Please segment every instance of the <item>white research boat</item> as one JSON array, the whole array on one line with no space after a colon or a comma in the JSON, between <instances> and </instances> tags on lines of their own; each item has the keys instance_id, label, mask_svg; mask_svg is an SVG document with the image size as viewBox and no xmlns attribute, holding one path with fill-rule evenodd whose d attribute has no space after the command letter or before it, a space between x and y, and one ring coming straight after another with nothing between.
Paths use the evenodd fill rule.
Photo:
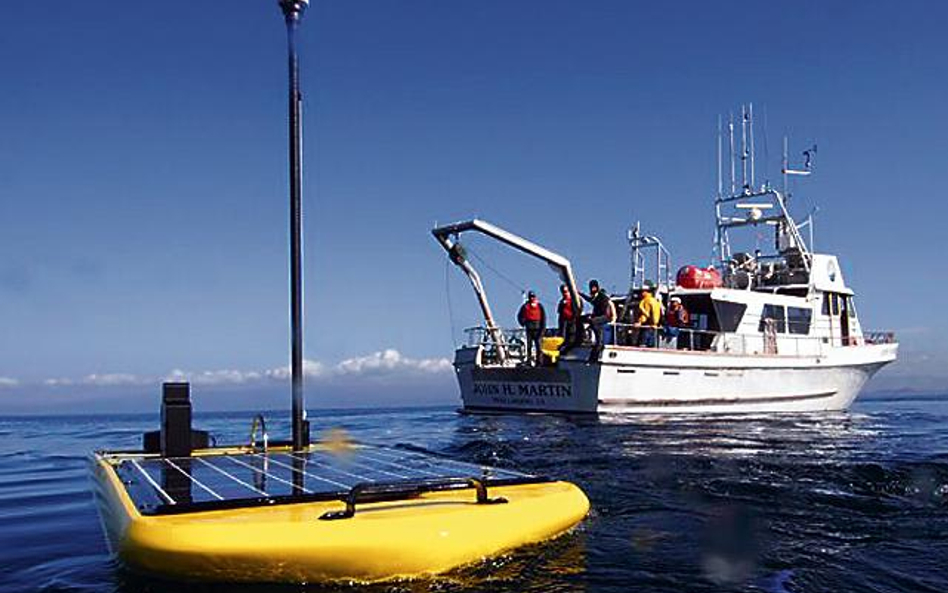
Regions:
<instances>
[{"instance_id":1,"label":"white research boat","mask_svg":"<svg viewBox=\"0 0 948 593\"><path fill-rule=\"evenodd\" d=\"M808 412L847 409L873 374L896 358L898 346L892 333L864 331L855 310L852 290L846 285L836 256L811 252L800 230L809 227L812 246L812 216L799 226L787 211L787 177L810 175L810 153L803 168L790 169L784 147L784 188L781 192L765 184L756 188L753 179L753 150L742 148L741 153L742 184L736 188L732 155L731 193L724 194L720 176L715 200L717 259L715 268L684 267L672 280L669 254L658 237L641 234L638 225L629 232L632 269L629 295L612 298L620 314L610 334L599 347L588 340L551 355L541 366L525 366L522 330L505 330L496 324L482 283L458 238L465 232L479 232L548 263L567 287L575 304L581 301L569 259L479 219L434 228L433 234L471 281L485 320L484 326L467 330L468 342L456 350L454 364L466 412L528 412L737 413ZM677 296L691 315L690 324L671 339L664 331L639 328L628 321L637 304L636 295L647 282L650 276L663 303ZM730 235L743 227L773 229L773 253L740 253L731 251ZM651 346L640 346L638 336L647 331L655 331ZM741 123L745 139L751 122L750 110L744 110ZM707 282L694 282L695 271L706 273ZM734 123L727 124L733 148Z\"/></svg>"}]
</instances>

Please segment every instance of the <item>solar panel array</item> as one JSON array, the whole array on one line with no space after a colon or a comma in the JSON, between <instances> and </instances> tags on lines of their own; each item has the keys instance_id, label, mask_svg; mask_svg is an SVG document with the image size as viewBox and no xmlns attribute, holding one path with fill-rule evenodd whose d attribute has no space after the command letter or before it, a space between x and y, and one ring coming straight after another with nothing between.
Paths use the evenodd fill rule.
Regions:
<instances>
[{"instance_id":1,"label":"solar panel array","mask_svg":"<svg viewBox=\"0 0 948 593\"><path fill-rule=\"evenodd\" d=\"M244 506L301 500L331 499L344 497L358 483L403 483L451 478L484 478L488 484L530 481L534 476L511 470L477 465L410 451L371 446L360 446L345 452L335 453L326 451L241 453L173 458L140 456L124 457L115 464L115 470L137 508L145 515L226 506Z\"/></svg>"}]
</instances>

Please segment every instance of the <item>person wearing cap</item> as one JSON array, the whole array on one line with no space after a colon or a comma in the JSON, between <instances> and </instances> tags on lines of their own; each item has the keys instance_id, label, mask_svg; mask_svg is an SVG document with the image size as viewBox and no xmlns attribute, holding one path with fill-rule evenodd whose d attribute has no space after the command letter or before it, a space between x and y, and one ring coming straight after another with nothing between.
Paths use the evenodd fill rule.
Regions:
<instances>
[{"instance_id":1,"label":"person wearing cap","mask_svg":"<svg viewBox=\"0 0 948 593\"><path fill-rule=\"evenodd\" d=\"M690 327L690 315L683 305L680 297L676 296L672 296L669 301L669 305L666 311L665 318L665 335L669 340L676 339L676 349L682 349L685 347L685 342L680 334L680 329Z\"/></svg>"},{"instance_id":2,"label":"person wearing cap","mask_svg":"<svg viewBox=\"0 0 948 593\"><path fill-rule=\"evenodd\" d=\"M531 290L527 295L527 300L520 308L517 318L519 323L526 331L527 346L526 363L533 366L538 365L542 351L540 342L546 326L546 319L545 310L538 300L535 292Z\"/></svg>"},{"instance_id":3,"label":"person wearing cap","mask_svg":"<svg viewBox=\"0 0 948 593\"><path fill-rule=\"evenodd\" d=\"M651 286L647 285L641 289L641 297L637 307L637 313L635 324L639 327L638 346L647 347L655 347L656 343L656 333L661 321L662 314L661 309L661 304L652 293Z\"/></svg>"},{"instance_id":4,"label":"person wearing cap","mask_svg":"<svg viewBox=\"0 0 948 593\"><path fill-rule=\"evenodd\" d=\"M597 280L593 279L588 282L589 290L589 295L580 293L583 298L592 304L593 310L588 320L595 338L596 346L590 351L590 360L597 358L604 344L612 340L612 329L616 319L616 310L614 304L605 290L601 289Z\"/></svg>"}]
</instances>

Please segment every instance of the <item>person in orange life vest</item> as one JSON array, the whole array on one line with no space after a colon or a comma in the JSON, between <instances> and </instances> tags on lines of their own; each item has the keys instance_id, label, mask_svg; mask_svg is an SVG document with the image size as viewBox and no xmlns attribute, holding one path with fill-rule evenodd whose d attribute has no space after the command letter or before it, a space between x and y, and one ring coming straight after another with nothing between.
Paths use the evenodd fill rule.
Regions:
<instances>
[{"instance_id":1,"label":"person in orange life vest","mask_svg":"<svg viewBox=\"0 0 948 593\"><path fill-rule=\"evenodd\" d=\"M560 289L562 295L557 307L558 321L558 333L563 339L563 346L572 345L578 332L577 331L578 318L577 309L574 305L567 285L563 284Z\"/></svg>"},{"instance_id":2,"label":"person in orange life vest","mask_svg":"<svg viewBox=\"0 0 948 593\"><path fill-rule=\"evenodd\" d=\"M527 346L527 354L526 361L528 365L537 365L542 352L540 342L546 326L546 319L545 310L538 300L534 291L528 291L527 300L521 307L518 313L518 322L526 330Z\"/></svg>"},{"instance_id":3,"label":"person in orange life vest","mask_svg":"<svg viewBox=\"0 0 948 593\"><path fill-rule=\"evenodd\" d=\"M676 348L683 349L687 344L687 340L681 339L687 337L680 334L680 328L690 328L690 315L683 305L680 297L674 296L669 300L669 305L665 315L665 334L668 339L676 339Z\"/></svg>"}]
</instances>

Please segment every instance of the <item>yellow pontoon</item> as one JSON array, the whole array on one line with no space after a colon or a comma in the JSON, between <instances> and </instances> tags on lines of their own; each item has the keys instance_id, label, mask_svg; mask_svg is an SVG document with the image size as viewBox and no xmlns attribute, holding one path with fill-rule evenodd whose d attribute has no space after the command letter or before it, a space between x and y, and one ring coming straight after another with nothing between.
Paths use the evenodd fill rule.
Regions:
<instances>
[{"instance_id":1,"label":"yellow pontoon","mask_svg":"<svg viewBox=\"0 0 948 593\"><path fill-rule=\"evenodd\" d=\"M94 456L96 493L110 546L121 561L135 571L177 579L240 582L272 582L375 581L432 575L554 537L570 529L586 515L589 503L581 490L569 483L550 481L505 469L493 469L393 448L360 446L342 455L315 445L295 454L288 446L256 452L248 447L195 450L190 457L171 458L140 453L99 453Z\"/></svg>"}]
</instances>

